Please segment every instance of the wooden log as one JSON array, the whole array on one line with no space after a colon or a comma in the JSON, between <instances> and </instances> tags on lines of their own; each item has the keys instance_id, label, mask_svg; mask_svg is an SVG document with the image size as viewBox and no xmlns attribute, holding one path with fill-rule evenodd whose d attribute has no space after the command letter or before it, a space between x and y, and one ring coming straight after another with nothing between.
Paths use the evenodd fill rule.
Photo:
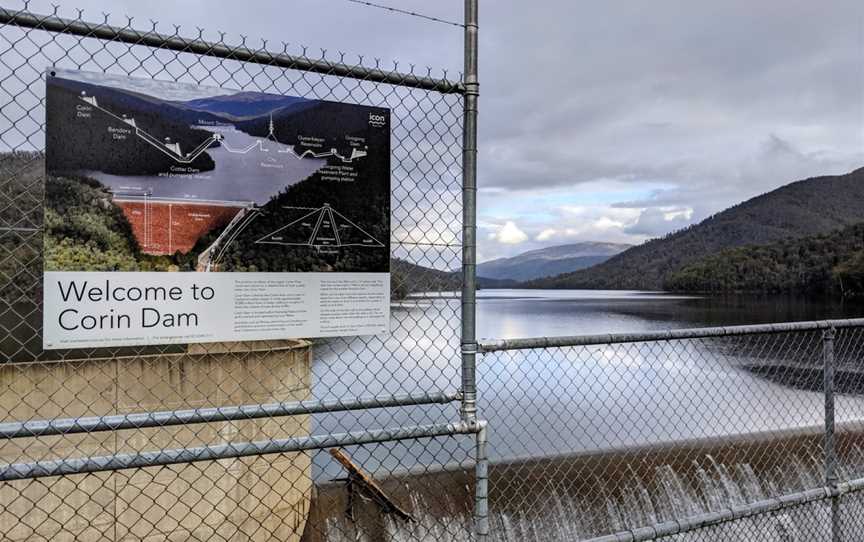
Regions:
<instances>
[{"instance_id":1,"label":"wooden log","mask_svg":"<svg viewBox=\"0 0 864 542\"><path fill-rule=\"evenodd\" d=\"M349 475L347 482L351 492L352 486L356 487L377 504L381 508L384 513L393 514L406 521L415 522L414 518L407 512L390 499L383 490L369 475L364 472L339 448L329 449L329 453L348 471Z\"/></svg>"}]
</instances>

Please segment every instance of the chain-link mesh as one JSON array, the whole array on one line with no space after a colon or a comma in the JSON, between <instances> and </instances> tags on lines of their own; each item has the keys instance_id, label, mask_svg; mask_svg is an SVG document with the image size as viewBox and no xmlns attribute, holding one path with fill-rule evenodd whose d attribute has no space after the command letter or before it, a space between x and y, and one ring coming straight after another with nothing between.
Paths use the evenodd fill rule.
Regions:
<instances>
[{"instance_id":1,"label":"chain-link mesh","mask_svg":"<svg viewBox=\"0 0 864 542\"><path fill-rule=\"evenodd\" d=\"M491 540L580 540L615 535L653 539L660 526L685 531L672 538L685 540L860 540L862 531L851 528L862 514L853 495L843 497L842 516L849 516L843 536L832 539L831 521L825 517L827 497L793 508L763 512L738 520L748 507L825 487L825 397L823 390L826 337L822 330L603 344L494 352L485 355L478 366L481 413L489 420ZM864 334L860 328L848 328L830 340L834 358L837 471L840 483L860 478L864 466L860 369L864 345ZM709 517L723 523L710 528L691 529L693 519Z\"/></svg>"},{"instance_id":2,"label":"chain-link mesh","mask_svg":"<svg viewBox=\"0 0 864 542\"><path fill-rule=\"evenodd\" d=\"M3 9L7 23L0 26L0 310L0 423L303 401L352 402L358 397L439 394L434 404L360 410L0 440L0 472L15 464L189 449L211 445L272 441L383 428L430 425L458 420L459 352L459 301L434 293L458 290L461 280L450 271L461 266L462 95L442 72L436 88L421 88L434 74L344 55L241 39L146 24L142 29L131 20L104 19L90 24L81 12L57 13L51 17ZM397 299L388 336L268 342L52 351L41 350L42 204L44 177L45 71L53 67L385 107L391 109L391 262L393 295ZM412 517L404 520L358 483L347 484L348 472L325 450L309 450L124 470L0 482L0 539L9 540L382 540L394 535L405 540L453 540L469 538L473 497L473 436L442 436L342 447L351 460L379 483L387 497ZM427 292L423 299L406 297L413 292Z\"/></svg>"},{"instance_id":3,"label":"chain-link mesh","mask_svg":"<svg viewBox=\"0 0 864 542\"><path fill-rule=\"evenodd\" d=\"M822 501L792 506L741 519L726 522L684 535L676 535L658 538L657 541L668 542L683 540L692 540L702 542L723 542L731 540L746 542L774 541L778 542L795 541L832 541L832 518L831 501ZM848 540L853 541L861 539L860 531L864 526L860 518L851 517L845 529L839 530L839 540ZM841 507L845 507L847 502L851 505L853 501L860 501L860 494L843 497Z\"/></svg>"},{"instance_id":4,"label":"chain-link mesh","mask_svg":"<svg viewBox=\"0 0 864 542\"><path fill-rule=\"evenodd\" d=\"M318 410L294 415L136 427L133 423L112 431L57 431L52 435L0 437L0 474L84 458L141 459L164 463L168 454L182 454L174 463L58 476L25 476L0 482L0 537L4 540L470 540L475 496L475 439L464 428L396 438L396 432L339 448L378 485L361 485L323 444L302 440L310 435L335 437L381 428L429 427L458 419L460 302L448 293L460 289L460 262L463 96L446 75L430 86L431 73L415 73L337 55L227 41L152 27L85 23L80 11L70 20L1 10L8 23L0 26L0 351L0 431L20 422L279 403L348 404L359 398L388 398L410 405ZM42 192L44 181L45 69L55 67L389 107L392 113L391 267L394 303L390 335L381 337L55 351L41 350ZM488 420L491 540L732 540L775 541L864 539L864 450L862 446L864 327L843 327L832 337L815 325L812 330L627 341L494 352L483 355L477 368L479 417ZM214 446L240 447L253 442L252 453L207 460ZM834 400L826 389L825 359L832 359ZM834 406L835 431L825 432L827 402ZM255 453L279 442L290 451Z\"/></svg>"}]
</instances>

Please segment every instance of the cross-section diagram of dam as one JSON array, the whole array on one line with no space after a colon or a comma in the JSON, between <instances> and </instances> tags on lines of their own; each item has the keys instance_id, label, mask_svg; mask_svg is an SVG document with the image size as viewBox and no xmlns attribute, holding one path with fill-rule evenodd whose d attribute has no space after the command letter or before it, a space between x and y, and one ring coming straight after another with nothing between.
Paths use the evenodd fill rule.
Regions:
<instances>
[{"instance_id":1,"label":"cross-section diagram of dam","mask_svg":"<svg viewBox=\"0 0 864 542\"><path fill-rule=\"evenodd\" d=\"M342 214L332 208L329 204L325 203L321 208L309 209L308 213L254 242L258 244L269 244L289 246L306 246L318 248L327 247L384 247L382 243Z\"/></svg>"}]
</instances>

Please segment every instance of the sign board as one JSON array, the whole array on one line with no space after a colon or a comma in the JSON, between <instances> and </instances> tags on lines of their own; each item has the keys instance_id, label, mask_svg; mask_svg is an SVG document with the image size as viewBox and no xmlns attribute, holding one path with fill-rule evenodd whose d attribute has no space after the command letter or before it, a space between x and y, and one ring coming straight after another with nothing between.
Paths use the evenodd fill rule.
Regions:
<instances>
[{"instance_id":1,"label":"sign board","mask_svg":"<svg viewBox=\"0 0 864 542\"><path fill-rule=\"evenodd\" d=\"M44 243L44 347L48 349L381 334L389 328L390 113L388 109L84 72L52 69L47 75L45 224Z\"/></svg>"}]
</instances>

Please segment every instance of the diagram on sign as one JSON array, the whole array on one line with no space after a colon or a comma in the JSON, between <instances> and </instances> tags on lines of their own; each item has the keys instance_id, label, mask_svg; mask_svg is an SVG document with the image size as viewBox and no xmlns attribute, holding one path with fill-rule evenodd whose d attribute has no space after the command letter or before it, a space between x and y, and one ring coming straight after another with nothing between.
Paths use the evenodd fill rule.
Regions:
<instances>
[{"instance_id":1,"label":"diagram on sign","mask_svg":"<svg viewBox=\"0 0 864 542\"><path fill-rule=\"evenodd\" d=\"M329 204L325 203L321 208L311 209L302 208L308 213L254 242L258 244L271 244L287 246L307 246L316 248L329 247L384 247L382 243L342 214L332 208Z\"/></svg>"},{"instance_id":2,"label":"diagram on sign","mask_svg":"<svg viewBox=\"0 0 864 542\"><path fill-rule=\"evenodd\" d=\"M118 115L100 106L95 96L89 96L83 90L79 99L100 111L132 127L135 131L135 135L142 140L181 164L191 164L215 142L219 142L226 151L235 154L246 154L254 150L265 153L274 151L281 154L288 154L299 160L307 158L323 159L333 157L339 158L343 163L350 163L368 155L368 148L360 149L352 147L350 155L345 156L334 148L324 152L315 152L309 149L298 154L289 144L285 149L279 148L271 149L267 142L275 143L281 146L286 146L276 138L272 115L270 116L268 133L265 138L257 140L245 147L232 148L221 133L214 133L199 145L189 152L184 152L178 142L172 142L171 137L166 137L161 141L156 137L137 126L135 119L124 115Z\"/></svg>"},{"instance_id":3,"label":"diagram on sign","mask_svg":"<svg viewBox=\"0 0 864 542\"><path fill-rule=\"evenodd\" d=\"M289 146L283 149L276 147L275 152L282 154L289 154L298 159L309 158L323 158L334 157L338 158L345 163L350 163L360 158L367 156L367 150L362 150L352 147L351 155L345 156L339 153L337 149L333 148L326 152L322 152L316 153L310 150L306 150L300 154L296 153L292 147ZM216 134L226 151L236 154L246 154L253 150L261 152L272 152L271 146L266 145L267 141L283 145L276 137L272 114L269 120L268 134L264 139L260 139L245 148L233 148L225 142L221 134Z\"/></svg>"},{"instance_id":4,"label":"diagram on sign","mask_svg":"<svg viewBox=\"0 0 864 542\"><path fill-rule=\"evenodd\" d=\"M385 272L389 271L390 163L390 112L383 108L254 91L207 87L193 84L51 68L46 75L46 208L53 216L66 216L69 198L94 203L87 208L87 219L102 225L99 241L91 245L117 248L108 259L98 250L81 257L81 246L90 242L92 233L71 227L48 235L52 246L59 247L44 266L55 271L99 271L105 268L224 273Z\"/></svg>"}]
</instances>

